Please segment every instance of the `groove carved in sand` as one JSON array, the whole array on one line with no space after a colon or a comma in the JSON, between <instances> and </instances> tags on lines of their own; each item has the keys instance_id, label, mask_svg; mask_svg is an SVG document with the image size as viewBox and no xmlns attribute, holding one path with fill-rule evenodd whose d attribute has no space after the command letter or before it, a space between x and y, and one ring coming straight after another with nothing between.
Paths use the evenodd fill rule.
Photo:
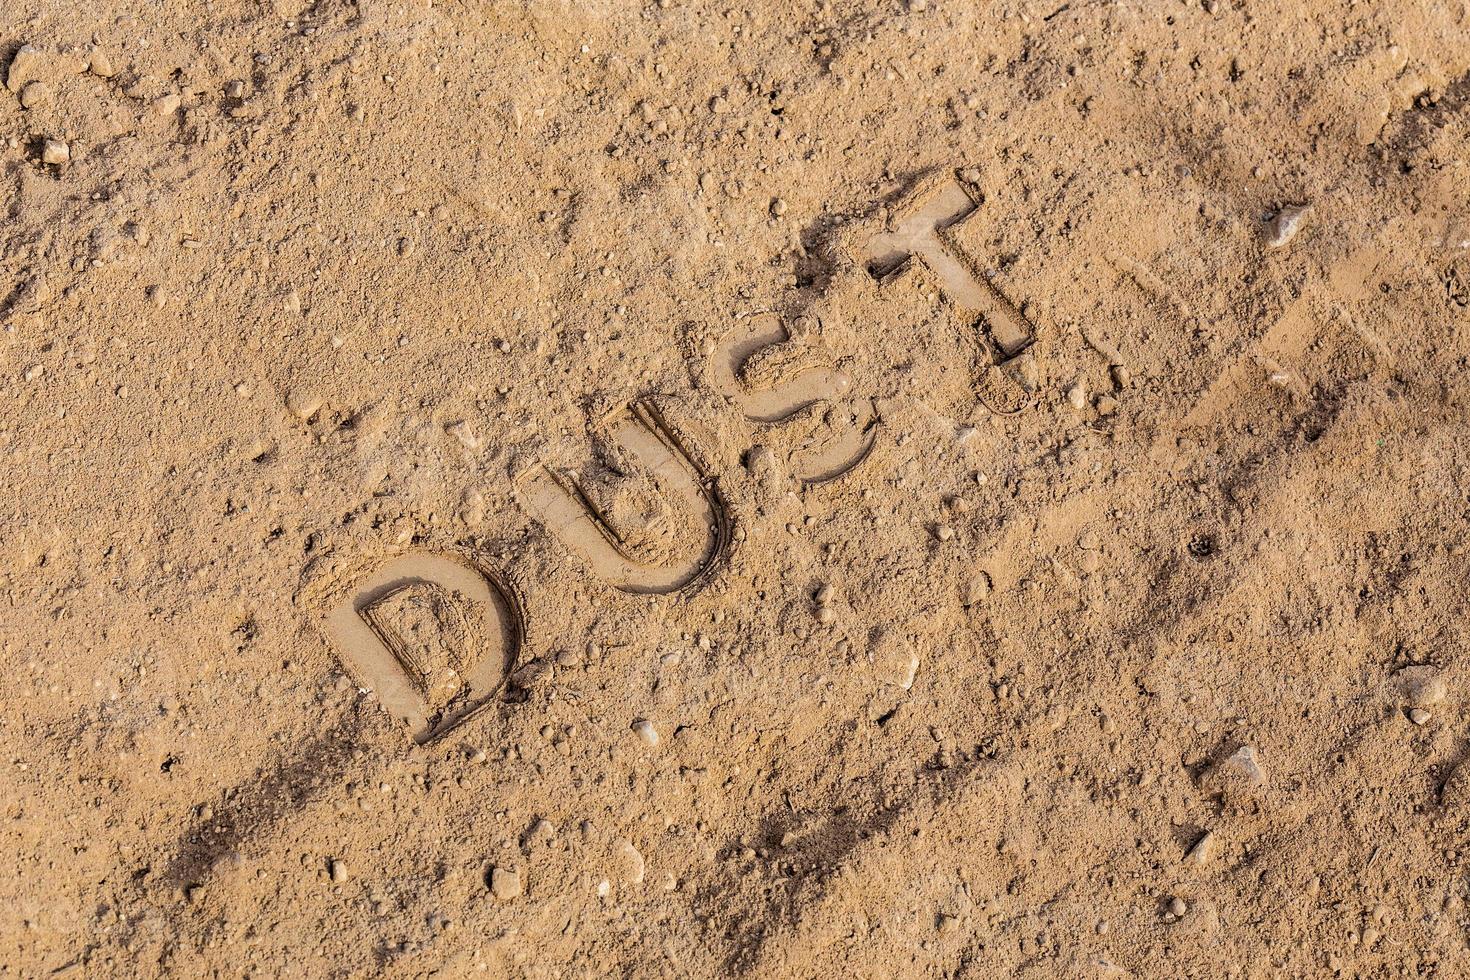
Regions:
<instances>
[{"instance_id":1,"label":"groove carved in sand","mask_svg":"<svg viewBox=\"0 0 1470 980\"><path fill-rule=\"evenodd\" d=\"M477 570L451 557L428 554L414 554L392 559L358 584L349 597L328 613L324 628L346 665L363 685L373 690L384 708L408 726L416 743L422 744L440 737L489 703L514 665L521 641L522 619L514 595Z\"/></svg>"},{"instance_id":2,"label":"groove carved in sand","mask_svg":"<svg viewBox=\"0 0 1470 980\"><path fill-rule=\"evenodd\" d=\"M936 275L943 290L958 307L983 314L997 351L997 363L1017 357L1031 345L1035 333L1025 315L984 276L977 272L954 245L946 231L973 214L978 207L963 185L952 179L941 184L920 201L917 209L885 231L874 235L865 246L864 260L870 274L882 281L900 271L916 256Z\"/></svg>"},{"instance_id":3,"label":"groove carved in sand","mask_svg":"<svg viewBox=\"0 0 1470 980\"><path fill-rule=\"evenodd\" d=\"M793 339L778 318L770 314L744 319L714 354L713 370L716 387L732 397L746 418L752 422L794 429L805 423L809 431L790 455L791 473L804 483L813 484L833 480L851 471L867 457L876 441L878 416L870 399L847 396L852 380L844 373L813 358L823 352Z\"/></svg>"},{"instance_id":4,"label":"groove carved in sand","mask_svg":"<svg viewBox=\"0 0 1470 980\"><path fill-rule=\"evenodd\" d=\"M695 514L703 531L701 539L663 560L652 561L636 556L623 536L589 496L581 479L571 471L540 465L523 478L521 497L527 508L543 522L548 530L588 564L594 573L616 588L633 593L658 594L675 592L700 580L714 565L728 544L728 514L711 478L703 472L652 405L641 401L616 414L608 429L608 436L642 465L660 488L672 493L683 512Z\"/></svg>"}]
</instances>

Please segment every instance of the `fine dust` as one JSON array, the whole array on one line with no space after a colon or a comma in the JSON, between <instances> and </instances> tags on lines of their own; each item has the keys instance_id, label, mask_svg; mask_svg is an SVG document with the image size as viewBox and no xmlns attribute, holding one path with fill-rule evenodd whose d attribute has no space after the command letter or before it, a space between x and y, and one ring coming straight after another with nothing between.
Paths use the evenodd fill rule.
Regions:
<instances>
[{"instance_id":1,"label":"fine dust","mask_svg":"<svg viewBox=\"0 0 1470 980\"><path fill-rule=\"evenodd\" d=\"M1470 4L1463 0L1028 0L747 3L406 0L11 0L0 6L0 669L0 977L1269 977L1470 976L1470 626Z\"/></svg>"}]
</instances>

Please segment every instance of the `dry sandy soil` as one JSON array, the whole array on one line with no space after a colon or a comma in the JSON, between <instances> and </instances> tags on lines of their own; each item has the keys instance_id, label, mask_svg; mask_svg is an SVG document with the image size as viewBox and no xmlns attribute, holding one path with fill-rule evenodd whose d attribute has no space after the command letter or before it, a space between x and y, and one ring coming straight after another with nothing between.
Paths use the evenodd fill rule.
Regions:
<instances>
[{"instance_id":1,"label":"dry sandy soil","mask_svg":"<svg viewBox=\"0 0 1470 980\"><path fill-rule=\"evenodd\" d=\"M920 0L849 3L7 0L0 12L0 667L0 977L122 977L1455 977L1470 974L1470 628L1466 624L1470 494L1470 6L1463 0Z\"/></svg>"}]
</instances>

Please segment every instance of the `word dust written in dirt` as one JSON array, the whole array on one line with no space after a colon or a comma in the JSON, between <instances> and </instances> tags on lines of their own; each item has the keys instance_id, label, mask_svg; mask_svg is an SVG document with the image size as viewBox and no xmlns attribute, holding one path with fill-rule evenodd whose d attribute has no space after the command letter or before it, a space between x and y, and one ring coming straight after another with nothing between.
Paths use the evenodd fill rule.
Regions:
<instances>
[{"instance_id":1,"label":"word dust written in dirt","mask_svg":"<svg viewBox=\"0 0 1470 980\"><path fill-rule=\"evenodd\" d=\"M492 701L516 666L527 631L521 605L508 585L460 556L418 553L389 560L354 585L347 596L325 614L321 625L346 668L421 745L438 739L466 722ZM576 470L539 462L516 478L516 501L598 579L623 592L655 596L694 590L718 567L730 547L733 519L719 486L720 474L709 471L651 398L634 398L599 421L597 429L697 521L697 532L667 544L654 558L632 544L596 503ZM853 378L822 363L824 352L771 315L745 317L711 353L710 376L758 435L807 424L809 431L787 453L784 466L801 484L810 486L849 477L871 458L882 431L880 408L871 394L853 390ZM921 184L894 223L869 235L855 253L879 288L900 278L917 259L930 271L954 306L976 319L977 330L987 334L992 363L1009 367L1028 356L1035 332L1027 318L980 273L954 242L950 230L977 210L977 202L953 174ZM1009 375L990 370L985 381L993 389L1019 390Z\"/></svg>"}]
</instances>

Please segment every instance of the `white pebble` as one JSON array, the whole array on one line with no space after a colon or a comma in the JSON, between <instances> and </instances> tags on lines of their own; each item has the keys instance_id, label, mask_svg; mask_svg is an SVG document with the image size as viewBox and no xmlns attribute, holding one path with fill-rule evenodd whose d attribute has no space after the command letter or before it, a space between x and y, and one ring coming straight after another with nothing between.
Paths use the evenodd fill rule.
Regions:
<instances>
[{"instance_id":1,"label":"white pebble","mask_svg":"<svg viewBox=\"0 0 1470 980\"><path fill-rule=\"evenodd\" d=\"M1265 244L1268 249L1278 249L1287 245L1300 231L1311 210L1310 205L1287 205L1280 210L1270 222Z\"/></svg>"},{"instance_id":2,"label":"white pebble","mask_svg":"<svg viewBox=\"0 0 1470 980\"><path fill-rule=\"evenodd\" d=\"M632 729L649 747L656 747L660 741L660 736L651 721L644 719L633 722Z\"/></svg>"},{"instance_id":3,"label":"white pebble","mask_svg":"<svg viewBox=\"0 0 1470 980\"><path fill-rule=\"evenodd\" d=\"M629 884L638 884L643 881L645 874L645 861L640 851L630 842L626 840L619 840L615 845L615 855L619 876L622 882Z\"/></svg>"},{"instance_id":4,"label":"white pebble","mask_svg":"<svg viewBox=\"0 0 1470 980\"><path fill-rule=\"evenodd\" d=\"M1215 846L1215 837L1213 831L1206 831L1189 850L1185 857L1186 861L1195 865L1206 865L1214 854Z\"/></svg>"}]
</instances>

